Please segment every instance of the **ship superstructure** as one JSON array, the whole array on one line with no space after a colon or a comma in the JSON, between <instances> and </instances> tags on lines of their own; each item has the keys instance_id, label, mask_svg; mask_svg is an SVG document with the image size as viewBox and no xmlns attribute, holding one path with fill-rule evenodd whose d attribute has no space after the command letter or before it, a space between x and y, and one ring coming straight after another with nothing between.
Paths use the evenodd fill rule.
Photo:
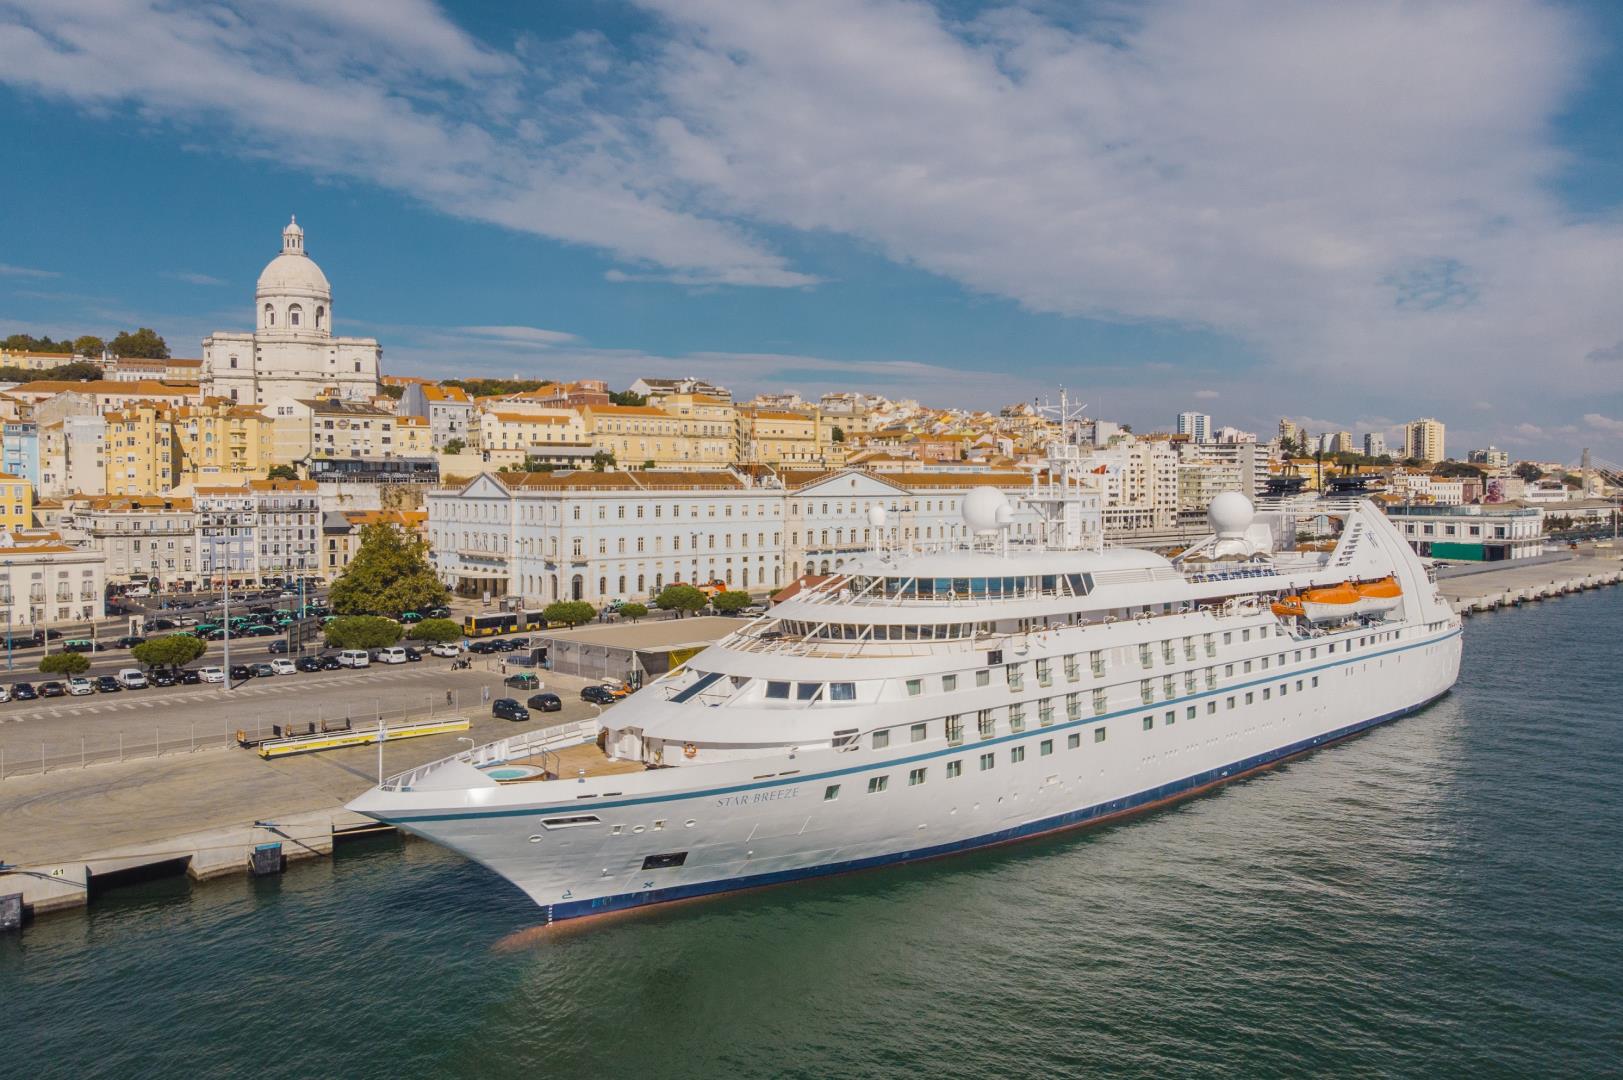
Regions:
<instances>
[{"instance_id":1,"label":"ship superstructure","mask_svg":"<svg viewBox=\"0 0 1623 1080\"><path fill-rule=\"evenodd\" d=\"M1418 709L1447 691L1458 674L1460 626L1418 558L1381 513L1365 501L1346 505L1340 538L1331 551L1294 551L1291 523L1257 521L1246 497L1226 492L1211 504L1212 534L1176 558L1097 543L1097 497L1062 463L1035 480L1029 497L1050 526L1024 544L1010 539L1008 497L992 488L973 490L962 505L969 543L874 550L819 586L788 599L592 721L503 740L395 777L353 802L352 808L460 851L521 887L553 920L968 850L1108 819L1199 791Z\"/></svg>"}]
</instances>

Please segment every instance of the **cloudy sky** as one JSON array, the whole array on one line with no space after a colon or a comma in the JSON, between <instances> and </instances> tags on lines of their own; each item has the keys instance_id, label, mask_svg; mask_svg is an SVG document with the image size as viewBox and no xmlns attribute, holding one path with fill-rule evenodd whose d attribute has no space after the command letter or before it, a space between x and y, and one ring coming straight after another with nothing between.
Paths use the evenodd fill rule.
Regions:
<instances>
[{"instance_id":1,"label":"cloudy sky","mask_svg":"<svg viewBox=\"0 0 1623 1080\"><path fill-rule=\"evenodd\" d=\"M1070 387L1104 416L1165 428L1181 408L1209 410L1217 422L1270 431L1279 415L1360 433L1426 414L1446 421L1451 452L1492 441L1522 455L1573 461L1582 445L1617 463L1623 449L1623 4L1520 0L1193 0L976 4L963 0L589 0L436 6L425 0L0 0L0 223L0 331L63 334L152 324L185 356L209 330L249 326L252 284L292 212L335 287L338 331L379 337L392 373L609 377L694 373L742 391L860 387L947 404L993 406Z\"/></svg>"}]
</instances>

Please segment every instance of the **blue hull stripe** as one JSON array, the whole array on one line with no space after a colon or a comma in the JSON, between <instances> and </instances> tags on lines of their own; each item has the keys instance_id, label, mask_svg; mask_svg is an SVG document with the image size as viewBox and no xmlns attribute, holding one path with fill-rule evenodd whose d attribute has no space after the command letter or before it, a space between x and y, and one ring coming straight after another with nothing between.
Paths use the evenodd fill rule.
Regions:
<instances>
[{"instance_id":1,"label":"blue hull stripe","mask_svg":"<svg viewBox=\"0 0 1623 1080\"><path fill-rule=\"evenodd\" d=\"M590 799L495 810L474 810L409 814L368 812L368 816L389 824L545 815L557 812L589 808L595 811L683 800L708 798L818 781L900 767L937 758L955 756L1004 743L1051 737L1056 733L1085 728L1120 718L1141 716L1147 711L1229 696L1252 689L1309 676L1315 673L1365 662L1445 642L1462 634L1459 628L1438 637L1334 661L1198 693L1063 722L988 739L967 740L958 745L915 755L804 775L780 776L774 779L715 788L608 801ZM1050 697L1088 690L1053 687ZM1368 723L1380 723L1386 716Z\"/></svg>"},{"instance_id":2,"label":"blue hull stripe","mask_svg":"<svg viewBox=\"0 0 1623 1080\"><path fill-rule=\"evenodd\" d=\"M1420 710L1446 695L1447 691L1417 704L1122 798L959 841L885 855L755 875L682 885L545 906L548 923L656 904L928 859L1006 843L1097 823L1151 805L1193 795L1203 789L1233 781L1282 760L1337 742L1379 725Z\"/></svg>"}]
</instances>

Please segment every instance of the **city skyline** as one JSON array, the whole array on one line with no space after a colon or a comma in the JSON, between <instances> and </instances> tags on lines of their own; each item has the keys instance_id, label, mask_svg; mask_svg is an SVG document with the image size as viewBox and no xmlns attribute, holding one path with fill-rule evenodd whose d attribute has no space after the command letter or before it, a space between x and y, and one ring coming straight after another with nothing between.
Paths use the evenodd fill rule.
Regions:
<instances>
[{"instance_id":1,"label":"city skyline","mask_svg":"<svg viewBox=\"0 0 1623 1080\"><path fill-rule=\"evenodd\" d=\"M1000 8L942 11L912 3L790 9L768 24L739 9L667 4L562 7L525 26L452 5L386 24L362 7L301 5L299 55L282 50L283 20L238 10L229 34L193 10L14 4L0 94L19 164L1 183L15 214L0 261L0 323L10 331L63 334L151 324L184 356L197 356L205 334L254 326L245 295L278 227L296 212L338 288L338 332L379 338L388 374L581 376L701 375L742 390L863 388L943 405L994 407L1072 386L1102 415L1160 428L1181 408L1264 433L1284 414L1315 430L1395 433L1416 415L1444 419L1452 447L1506 445L1516 456L1574 461L1581 446L1623 460L1623 314L1619 314L1617 97L1623 20L1606 6L1503 3L1360 15L1307 4L1283 20L1266 5L1234 4L1222 17L1183 3L1091 10L1069 22ZM930 71L930 90L895 84L890 70ZM843 51L842 33L863 34L873 53ZM1127 138L1138 165L1113 149Z\"/></svg>"}]
</instances>

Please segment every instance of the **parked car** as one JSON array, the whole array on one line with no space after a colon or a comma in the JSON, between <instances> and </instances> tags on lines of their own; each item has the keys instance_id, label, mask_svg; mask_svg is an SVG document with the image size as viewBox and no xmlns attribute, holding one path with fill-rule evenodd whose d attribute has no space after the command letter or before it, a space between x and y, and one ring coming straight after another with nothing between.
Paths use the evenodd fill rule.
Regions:
<instances>
[{"instance_id":1,"label":"parked car","mask_svg":"<svg viewBox=\"0 0 1623 1080\"><path fill-rule=\"evenodd\" d=\"M121 692L124 688L120 683L117 678L111 675L102 675L95 678L95 687L98 693L106 693Z\"/></svg>"},{"instance_id":2,"label":"parked car","mask_svg":"<svg viewBox=\"0 0 1623 1080\"><path fill-rule=\"evenodd\" d=\"M137 689L146 688L149 684L147 677L141 670L133 668L120 669L117 675L117 681L126 689Z\"/></svg>"},{"instance_id":3,"label":"parked car","mask_svg":"<svg viewBox=\"0 0 1623 1080\"><path fill-rule=\"evenodd\" d=\"M11 689L0 684L0 703L10 701L12 697Z\"/></svg>"},{"instance_id":4,"label":"parked car","mask_svg":"<svg viewBox=\"0 0 1623 1080\"><path fill-rule=\"evenodd\" d=\"M429 652L437 656L454 658L460 655L461 649L460 645L455 642L442 642L437 643L430 647Z\"/></svg>"},{"instance_id":5,"label":"parked car","mask_svg":"<svg viewBox=\"0 0 1623 1080\"><path fill-rule=\"evenodd\" d=\"M234 681L245 681L254 677L256 673L250 665L232 665L229 672L230 678Z\"/></svg>"},{"instance_id":6,"label":"parked car","mask_svg":"<svg viewBox=\"0 0 1623 1080\"><path fill-rule=\"evenodd\" d=\"M68 639L62 643L61 650L67 652L75 652L82 653L99 651L98 643L90 639Z\"/></svg>"},{"instance_id":7,"label":"parked car","mask_svg":"<svg viewBox=\"0 0 1623 1080\"><path fill-rule=\"evenodd\" d=\"M496 718L519 722L528 721L530 717L528 710L516 700L511 698L498 698L492 704L492 715Z\"/></svg>"},{"instance_id":8,"label":"parked car","mask_svg":"<svg viewBox=\"0 0 1623 1080\"><path fill-rule=\"evenodd\" d=\"M544 692L530 696L527 701L528 707L542 712L556 712L561 710L562 704L560 697L556 693Z\"/></svg>"},{"instance_id":9,"label":"parked car","mask_svg":"<svg viewBox=\"0 0 1623 1080\"><path fill-rule=\"evenodd\" d=\"M182 669L176 673L176 677L179 684L184 685L197 685L203 681L200 671L191 669Z\"/></svg>"},{"instance_id":10,"label":"parked car","mask_svg":"<svg viewBox=\"0 0 1623 1080\"><path fill-rule=\"evenodd\" d=\"M320 658L312 656L302 656L294 661L294 665L297 670L303 672L318 672L322 670L322 663Z\"/></svg>"},{"instance_id":11,"label":"parked car","mask_svg":"<svg viewBox=\"0 0 1623 1080\"><path fill-rule=\"evenodd\" d=\"M280 632L275 627L260 623L256 623L246 627L243 632L243 636L254 637L263 637L274 636Z\"/></svg>"},{"instance_id":12,"label":"parked car","mask_svg":"<svg viewBox=\"0 0 1623 1080\"><path fill-rule=\"evenodd\" d=\"M178 676L172 671L165 668L157 668L150 673L149 680L151 686L158 687L168 687L176 685Z\"/></svg>"},{"instance_id":13,"label":"parked car","mask_svg":"<svg viewBox=\"0 0 1623 1080\"><path fill-rule=\"evenodd\" d=\"M425 618L436 619L442 619L451 617L449 608L441 606L429 608L424 612Z\"/></svg>"},{"instance_id":14,"label":"parked car","mask_svg":"<svg viewBox=\"0 0 1623 1080\"><path fill-rule=\"evenodd\" d=\"M225 682L225 676L223 669L217 666L205 666L195 670L201 682L212 684Z\"/></svg>"},{"instance_id":15,"label":"parked car","mask_svg":"<svg viewBox=\"0 0 1623 1080\"><path fill-rule=\"evenodd\" d=\"M618 700L614 693L607 687L599 685L589 685L582 689L580 695L582 701L600 705L612 705Z\"/></svg>"},{"instance_id":16,"label":"parked car","mask_svg":"<svg viewBox=\"0 0 1623 1080\"><path fill-rule=\"evenodd\" d=\"M328 654L319 658L321 670L325 671L338 670L345 666L340 659L338 655L332 654Z\"/></svg>"},{"instance_id":17,"label":"parked car","mask_svg":"<svg viewBox=\"0 0 1623 1080\"><path fill-rule=\"evenodd\" d=\"M401 647L396 646L381 649L375 658L379 663L388 664L403 664L408 662L405 649Z\"/></svg>"},{"instance_id":18,"label":"parked car","mask_svg":"<svg viewBox=\"0 0 1623 1080\"><path fill-rule=\"evenodd\" d=\"M413 624L423 620L423 615L415 611L402 612L399 617L398 621L404 624Z\"/></svg>"},{"instance_id":19,"label":"parked car","mask_svg":"<svg viewBox=\"0 0 1623 1080\"><path fill-rule=\"evenodd\" d=\"M42 698L50 698L66 696L66 689L63 683L59 681L53 680L42 683L39 687L39 693Z\"/></svg>"},{"instance_id":20,"label":"parked car","mask_svg":"<svg viewBox=\"0 0 1623 1080\"><path fill-rule=\"evenodd\" d=\"M298 669L292 660L284 658L280 658L272 661L267 665L275 675L289 675L296 674Z\"/></svg>"},{"instance_id":21,"label":"parked car","mask_svg":"<svg viewBox=\"0 0 1623 1080\"><path fill-rule=\"evenodd\" d=\"M602 681L601 685L611 693L616 699L620 699L629 696L632 691L625 683L617 679L607 678Z\"/></svg>"},{"instance_id":22,"label":"parked car","mask_svg":"<svg viewBox=\"0 0 1623 1080\"><path fill-rule=\"evenodd\" d=\"M535 674L528 672L521 672L507 677L503 681L504 686L525 690L533 690L538 688L541 684L539 679Z\"/></svg>"},{"instance_id":23,"label":"parked car","mask_svg":"<svg viewBox=\"0 0 1623 1080\"><path fill-rule=\"evenodd\" d=\"M270 643L267 651L271 654L285 654L289 652L289 645L284 637Z\"/></svg>"},{"instance_id":24,"label":"parked car","mask_svg":"<svg viewBox=\"0 0 1623 1080\"><path fill-rule=\"evenodd\" d=\"M407 662L420 662L423 657L423 653L412 647L404 647L404 651Z\"/></svg>"},{"instance_id":25,"label":"parked car","mask_svg":"<svg viewBox=\"0 0 1623 1080\"><path fill-rule=\"evenodd\" d=\"M272 677L278 674L278 673L271 663L261 662L250 665L252 673L254 677Z\"/></svg>"},{"instance_id":26,"label":"parked car","mask_svg":"<svg viewBox=\"0 0 1623 1080\"><path fill-rule=\"evenodd\" d=\"M90 679L80 676L75 676L67 680L67 693L74 696L82 696L92 694L94 690L94 684Z\"/></svg>"},{"instance_id":27,"label":"parked car","mask_svg":"<svg viewBox=\"0 0 1623 1080\"><path fill-rule=\"evenodd\" d=\"M369 667L371 659L367 651L350 649L340 652L337 658L338 666L342 667L359 668Z\"/></svg>"},{"instance_id":28,"label":"parked car","mask_svg":"<svg viewBox=\"0 0 1623 1080\"><path fill-rule=\"evenodd\" d=\"M484 655L492 654L499 651L499 647L492 640L480 640L469 643L468 652Z\"/></svg>"}]
</instances>

